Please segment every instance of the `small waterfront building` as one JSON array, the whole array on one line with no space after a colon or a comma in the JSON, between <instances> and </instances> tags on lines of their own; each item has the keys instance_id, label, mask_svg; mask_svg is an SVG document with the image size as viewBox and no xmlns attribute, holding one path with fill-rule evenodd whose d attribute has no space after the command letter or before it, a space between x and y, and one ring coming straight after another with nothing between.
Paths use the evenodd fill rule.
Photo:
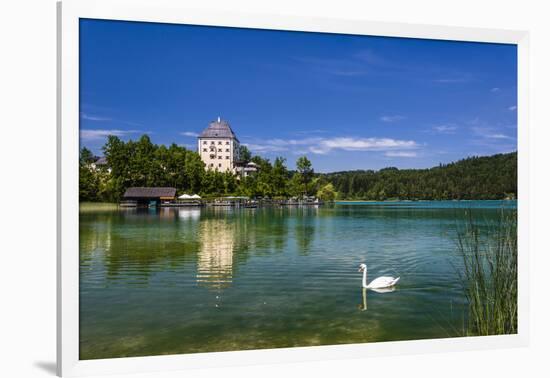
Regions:
<instances>
[{"instance_id":1,"label":"small waterfront building","mask_svg":"<svg viewBox=\"0 0 550 378\"><path fill-rule=\"evenodd\" d=\"M110 173L111 173L111 169L108 164L106 157L94 157L94 161L90 164L90 167L94 170L105 170Z\"/></svg>"},{"instance_id":2,"label":"small waterfront building","mask_svg":"<svg viewBox=\"0 0 550 378\"><path fill-rule=\"evenodd\" d=\"M236 162L235 165L234 171L242 177L246 177L258 171L258 166L256 163L252 162Z\"/></svg>"},{"instance_id":3,"label":"small waterfront building","mask_svg":"<svg viewBox=\"0 0 550 378\"><path fill-rule=\"evenodd\" d=\"M176 195L176 188L168 187L131 187L126 190L123 196L123 200L127 202L129 201L133 202L137 205L149 205L153 203L158 206L163 202L167 202L175 200Z\"/></svg>"},{"instance_id":4,"label":"small waterfront building","mask_svg":"<svg viewBox=\"0 0 550 378\"><path fill-rule=\"evenodd\" d=\"M198 136L198 152L207 169L217 170L222 172L229 171L235 171L235 167L240 158L239 154L240 144L238 139L227 121L223 120L219 118L215 121L211 122L207 128Z\"/></svg>"}]
</instances>

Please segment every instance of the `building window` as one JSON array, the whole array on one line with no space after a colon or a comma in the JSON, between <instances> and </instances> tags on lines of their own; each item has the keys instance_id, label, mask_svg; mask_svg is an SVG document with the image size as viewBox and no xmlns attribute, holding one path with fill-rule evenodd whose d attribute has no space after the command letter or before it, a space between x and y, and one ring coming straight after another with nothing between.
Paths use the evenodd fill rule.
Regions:
<instances>
[{"instance_id":1,"label":"building window","mask_svg":"<svg viewBox=\"0 0 550 378\"><path fill-rule=\"evenodd\" d=\"M215 142L213 141L211 141L211 144L215 144Z\"/></svg>"},{"instance_id":2,"label":"building window","mask_svg":"<svg viewBox=\"0 0 550 378\"><path fill-rule=\"evenodd\" d=\"M218 156L218 159L222 159L222 156Z\"/></svg>"},{"instance_id":3,"label":"building window","mask_svg":"<svg viewBox=\"0 0 550 378\"><path fill-rule=\"evenodd\" d=\"M222 141L218 141L218 145L221 145L222 143Z\"/></svg>"},{"instance_id":4,"label":"building window","mask_svg":"<svg viewBox=\"0 0 550 378\"><path fill-rule=\"evenodd\" d=\"M222 149L218 149L218 152L222 152Z\"/></svg>"},{"instance_id":5,"label":"building window","mask_svg":"<svg viewBox=\"0 0 550 378\"><path fill-rule=\"evenodd\" d=\"M222 166L221 162L219 165L220 169Z\"/></svg>"},{"instance_id":6,"label":"building window","mask_svg":"<svg viewBox=\"0 0 550 378\"><path fill-rule=\"evenodd\" d=\"M226 152L230 152L230 149L226 149Z\"/></svg>"},{"instance_id":7,"label":"building window","mask_svg":"<svg viewBox=\"0 0 550 378\"><path fill-rule=\"evenodd\" d=\"M205 148L204 147L203 152L207 152L208 150L209 149Z\"/></svg>"},{"instance_id":8,"label":"building window","mask_svg":"<svg viewBox=\"0 0 550 378\"><path fill-rule=\"evenodd\" d=\"M230 157L228 156L226 156L226 159L230 159Z\"/></svg>"},{"instance_id":9,"label":"building window","mask_svg":"<svg viewBox=\"0 0 550 378\"><path fill-rule=\"evenodd\" d=\"M203 141L203 144L206 145L207 143L207 141Z\"/></svg>"},{"instance_id":10,"label":"building window","mask_svg":"<svg viewBox=\"0 0 550 378\"><path fill-rule=\"evenodd\" d=\"M231 143L228 141L226 141L226 145L229 145Z\"/></svg>"},{"instance_id":11,"label":"building window","mask_svg":"<svg viewBox=\"0 0 550 378\"><path fill-rule=\"evenodd\" d=\"M211 162L210 167L213 167L213 163L212 164Z\"/></svg>"},{"instance_id":12,"label":"building window","mask_svg":"<svg viewBox=\"0 0 550 378\"><path fill-rule=\"evenodd\" d=\"M215 155L213 154L211 154L210 157L211 159L215 159Z\"/></svg>"}]
</instances>

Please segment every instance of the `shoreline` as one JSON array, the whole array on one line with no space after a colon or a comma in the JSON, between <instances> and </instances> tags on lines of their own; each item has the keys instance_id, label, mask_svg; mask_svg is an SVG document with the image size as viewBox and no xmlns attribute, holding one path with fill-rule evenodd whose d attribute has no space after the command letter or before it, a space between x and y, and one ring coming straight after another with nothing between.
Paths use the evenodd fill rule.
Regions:
<instances>
[{"instance_id":1,"label":"shoreline","mask_svg":"<svg viewBox=\"0 0 550 378\"><path fill-rule=\"evenodd\" d=\"M394 202L456 202L489 201L517 201L517 199L462 199L458 200L454 199L422 199L418 200L404 199L403 200L399 199L400 200L335 200L334 203L370 203L385 202L389 203Z\"/></svg>"},{"instance_id":2,"label":"shoreline","mask_svg":"<svg viewBox=\"0 0 550 378\"><path fill-rule=\"evenodd\" d=\"M389 204L394 203L407 203L430 202L517 202L517 199L487 199L479 200L475 199L457 200L446 200L448 199L440 200L429 199L417 200L410 200L338 200L315 205L348 204L359 204L366 203L364 204L385 203ZM94 202L86 201L84 202L79 202L79 212L106 210L117 210L126 208L117 203L111 202ZM209 207L213 205L207 202L201 205L191 206L185 206L188 208L194 208ZM289 206L310 206L314 204L288 204L284 205L277 205L286 207ZM278 204L269 204L259 204L259 207L273 206Z\"/></svg>"}]
</instances>

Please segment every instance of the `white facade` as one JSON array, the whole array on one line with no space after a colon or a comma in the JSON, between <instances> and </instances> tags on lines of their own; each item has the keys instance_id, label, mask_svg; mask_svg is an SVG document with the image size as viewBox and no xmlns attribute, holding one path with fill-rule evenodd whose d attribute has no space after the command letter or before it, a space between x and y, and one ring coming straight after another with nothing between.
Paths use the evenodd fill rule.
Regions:
<instances>
[{"instance_id":1,"label":"white facade","mask_svg":"<svg viewBox=\"0 0 550 378\"><path fill-rule=\"evenodd\" d=\"M207 169L213 169L221 171L233 170L235 162L237 161L239 144L235 139L229 138L199 138L198 143L199 154Z\"/></svg>"},{"instance_id":2,"label":"white facade","mask_svg":"<svg viewBox=\"0 0 550 378\"><path fill-rule=\"evenodd\" d=\"M198 152L207 169L211 169L223 172L228 171L234 171L235 165L239 160L239 151L240 143L227 122L218 118L217 121L211 122L209 126L201 134L198 138Z\"/></svg>"}]
</instances>

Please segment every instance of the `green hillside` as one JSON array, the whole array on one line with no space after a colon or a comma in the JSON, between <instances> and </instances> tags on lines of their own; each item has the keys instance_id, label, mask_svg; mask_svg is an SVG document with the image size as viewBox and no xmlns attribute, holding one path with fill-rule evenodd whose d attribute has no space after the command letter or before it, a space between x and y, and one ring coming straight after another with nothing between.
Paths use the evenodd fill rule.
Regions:
<instances>
[{"instance_id":1,"label":"green hillside","mask_svg":"<svg viewBox=\"0 0 550 378\"><path fill-rule=\"evenodd\" d=\"M332 183L338 194L338 199L346 199L383 200L395 198L404 199L494 199L517 198L517 152L504 154L499 154L487 157L471 157L452 163L428 169L412 169L400 170L396 168L387 168L377 171L348 171L326 174L325 178Z\"/></svg>"}]
</instances>

